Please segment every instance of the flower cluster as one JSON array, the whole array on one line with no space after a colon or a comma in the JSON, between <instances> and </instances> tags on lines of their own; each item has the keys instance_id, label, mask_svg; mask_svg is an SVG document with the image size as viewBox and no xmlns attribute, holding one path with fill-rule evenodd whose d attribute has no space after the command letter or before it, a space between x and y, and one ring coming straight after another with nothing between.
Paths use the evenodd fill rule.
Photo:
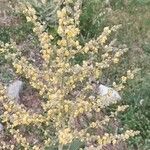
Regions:
<instances>
[{"instance_id":1,"label":"flower cluster","mask_svg":"<svg viewBox=\"0 0 150 150\"><path fill-rule=\"evenodd\" d=\"M136 132L132 130L128 130L123 134L114 135L107 133L105 133L103 137L99 137L98 139L98 143L101 145L103 145L99 147L100 148L105 145L113 143L112 144L114 145L118 142L116 141L121 141L121 140L125 141L126 140L130 138L128 137L133 137L138 134L140 133L137 131Z\"/></svg>"},{"instance_id":2,"label":"flower cluster","mask_svg":"<svg viewBox=\"0 0 150 150\"><path fill-rule=\"evenodd\" d=\"M39 40L41 48L41 55L43 59L43 66L40 68L28 60L28 58L24 57L14 44L6 44L1 46L0 50L0 54L5 53L6 57L12 59L13 63L12 64L17 74L25 77L33 88L37 90L41 99L41 106L42 108L40 114L34 113L26 108L23 104L18 104L9 100L6 95L4 86L0 85L0 101L3 106L3 113L0 118L5 125L8 131L13 137L16 143L20 145L19 148L39 150L48 148L51 149L51 146L56 146L61 150L65 149L65 146L69 148L73 141L77 139L84 143L86 147L90 144L96 148L102 149L106 145L111 143L115 144L121 140L125 140L139 133L131 130L121 134L117 134L107 133L100 135L97 134L96 130L102 130L109 124L110 120L115 118L117 114L125 110L129 106L118 106L117 110L109 115L101 115L103 110L112 103L104 96L99 96L94 89L94 83L98 81L101 77L103 69L110 67L114 63L118 63L120 58L127 49L126 47L114 47L114 41L109 43L108 37L113 32L117 30L120 26L114 26L111 28L105 27L101 35L84 44L80 44L78 37L80 33L79 27L79 23L81 0L63 0L61 9L57 11L58 25L57 32L59 36L57 43L53 42L54 37L46 31L44 24L39 21L34 8L28 3L26 5L22 5L23 12L26 16L27 21L33 22L33 30ZM36 130L36 134L39 134L38 138L38 142L31 141L27 138L22 130L22 126L26 129L29 127ZM133 79L133 73L129 70L126 75L121 78L121 84L117 85L115 82L114 85L118 90L122 88L128 79ZM79 64L75 63L76 55L86 55L85 59ZM1 142L0 144L5 147L5 142ZM10 145L12 150L16 146ZM14 50L10 53L10 49Z\"/></svg>"},{"instance_id":3,"label":"flower cluster","mask_svg":"<svg viewBox=\"0 0 150 150\"><path fill-rule=\"evenodd\" d=\"M128 70L127 73L128 74L121 77L121 82L118 84L117 85L114 81L113 84L114 88L118 91L120 91L125 88L125 84L128 82L126 81L134 78L134 71Z\"/></svg>"},{"instance_id":4,"label":"flower cluster","mask_svg":"<svg viewBox=\"0 0 150 150\"><path fill-rule=\"evenodd\" d=\"M72 142L73 138L73 135L71 133L71 129L67 128L61 131L61 129L58 134L60 134L58 136L60 144L65 145Z\"/></svg>"}]
</instances>

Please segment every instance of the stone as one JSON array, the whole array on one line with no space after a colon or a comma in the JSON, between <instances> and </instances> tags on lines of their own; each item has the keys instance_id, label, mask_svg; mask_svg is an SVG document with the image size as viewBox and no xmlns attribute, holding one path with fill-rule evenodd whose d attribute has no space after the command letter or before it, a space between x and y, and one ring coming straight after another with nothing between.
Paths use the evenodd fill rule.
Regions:
<instances>
[{"instance_id":1,"label":"stone","mask_svg":"<svg viewBox=\"0 0 150 150\"><path fill-rule=\"evenodd\" d=\"M98 88L98 94L100 94L102 96L107 96L109 100L117 100L117 101L121 100L121 97L118 92L114 90L114 89L101 84L100 85ZM111 93L112 94L109 94L109 90Z\"/></svg>"},{"instance_id":2,"label":"stone","mask_svg":"<svg viewBox=\"0 0 150 150\"><path fill-rule=\"evenodd\" d=\"M19 96L19 95L23 88L23 82L19 80L17 80L15 81L9 85L7 90L8 94L7 92L8 96L9 99L10 97L10 99L15 101L18 102L20 97Z\"/></svg>"}]
</instances>

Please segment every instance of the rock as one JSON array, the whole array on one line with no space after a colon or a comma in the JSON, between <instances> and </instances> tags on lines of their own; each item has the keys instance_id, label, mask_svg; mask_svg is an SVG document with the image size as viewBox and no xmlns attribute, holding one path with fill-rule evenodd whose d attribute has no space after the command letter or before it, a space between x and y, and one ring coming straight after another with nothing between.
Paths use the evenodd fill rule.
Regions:
<instances>
[{"instance_id":1,"label":"rock","mask_svg":"<svg viewBox=\"0 0 150 150\"><path fill-rule=\"evenodd\" d=\"M107 96L109 100L121 100L121 97L118 92L114 90L114 89L101 84L100 85L98 91L98 93L102 96ZM109 90L111 93L112 94L109 94Z\"/></svg>"},{"instance_id":2,"label":"rock","mask_svg":"<svg viewBox=\"0 0 150 150\"><path fill-rule=\"evenodd\" d=\"M19 80L17 80L15 81L9 85L8 90L8 97L12 100L16 101L17 103L19 100L19 95L23 88L23 82Z\"/></svg>"}]
</instances>

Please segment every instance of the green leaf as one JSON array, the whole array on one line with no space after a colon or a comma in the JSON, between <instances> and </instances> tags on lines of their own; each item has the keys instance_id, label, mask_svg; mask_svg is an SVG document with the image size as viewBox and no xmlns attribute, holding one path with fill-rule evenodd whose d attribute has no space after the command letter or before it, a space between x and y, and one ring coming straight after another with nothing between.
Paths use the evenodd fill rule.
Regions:
<instances>
[{"instance_id":1,"label":"green leaf","mask_svg":"<svg viewBox=\"0 0 150 150\"><path fill-rule=\"evenodd\" d=\"M70 147L70 150L78 150L85 145L84 144L84 143L77 139L73 141Z\"/></svg>"}]
</instances>

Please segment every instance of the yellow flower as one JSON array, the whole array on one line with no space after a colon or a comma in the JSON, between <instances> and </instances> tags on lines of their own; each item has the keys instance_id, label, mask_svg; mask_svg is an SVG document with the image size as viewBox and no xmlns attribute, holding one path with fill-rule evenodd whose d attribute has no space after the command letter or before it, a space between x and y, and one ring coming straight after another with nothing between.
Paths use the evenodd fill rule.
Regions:
<instances>
[{"instance_id":1,"label":"yellow flower","mask_svg":"<svg viewBox=\"0 0 150 150\"><path fill-rule=\"evenodd\" d=\"M56 43L60 46L65 46L63 47L67 46L67 41L63 39L64 40L60 40Z\"/></svg>"},{"instance_id":2,"label":"yellow flower","mask_svg":"<svg viewBox=\"0 0 150 150\"><path fill-rule=\"evenodd\" d=\"M68 113L69 108L70 107L66 104L64 107L66 113L67 111Z\"/></svg>"},{"instance_id":3,"label":"yellow flower","mask_svg":"<svg viewBox=\"0 0 150 150\"><path fill-rule=\"evenodd\" d=\"M134 78L134 74L130 71L132 70L128 70L127 73L127 78L132 79Z\"/></svg>"},{"instance_id":4,"label":"yellow flower","mask_svg":"<svg viewBox=\"0 0 150 150\"><path fill-rule=\"evenodd\" d=\"M62 18L66 16L67 10L66 12L66 8L64 8L60 11L59 9L57 12L57 16L58 18Z\"/></svg>"},{"instance_id":5,"label":"yellow flower","mask_svg":"<svg viewBox=\"0 0 150 150\"><path fill-rule=\"evenodd\" d=\"M65 129L60 130L58 135L59 141L60 144L65 145L71 143L73 139L73 136L71 132L71 129L67 128Z\"/></svg>"},{"instance_id":6,"label":"yellow flower","mask_svg":"<svg viewBox=\"0 0 150 150\"><path fill-rule=\"evenodd\" d=\"M123 83L126 83L127 79L127 77L123 76L121 78Z\"/></svg>"},{"instance_id":7,"label":"yellow flower","mask_svg":"<svg viewBox=\"0 0 150 150\"><path fill-rule=\"evenodd\" d=\"M113 61L116 65L119 61L119 59L118 58L114 58Z\"/></svg>"},{"instance_id":8,"label":"yellow flower","mask_svg":"<svg viewBox=\"0 0 150 150\"><path fill-rule=\"evenodd\" d=\"M90 127L94 128L98 125L94 122L92 122L90 126Z\"/></svg>"},{"instance_id":9,"label":"yellow flower","mask_svg":"<svg viewBox=\"0 0 150 150\"><path fill-rule=\"evenodd\" d=\"M66 56L70 56L68 55L70 54L68 50L66 50L64 55Z\"/></svg>"}]
</instances>

